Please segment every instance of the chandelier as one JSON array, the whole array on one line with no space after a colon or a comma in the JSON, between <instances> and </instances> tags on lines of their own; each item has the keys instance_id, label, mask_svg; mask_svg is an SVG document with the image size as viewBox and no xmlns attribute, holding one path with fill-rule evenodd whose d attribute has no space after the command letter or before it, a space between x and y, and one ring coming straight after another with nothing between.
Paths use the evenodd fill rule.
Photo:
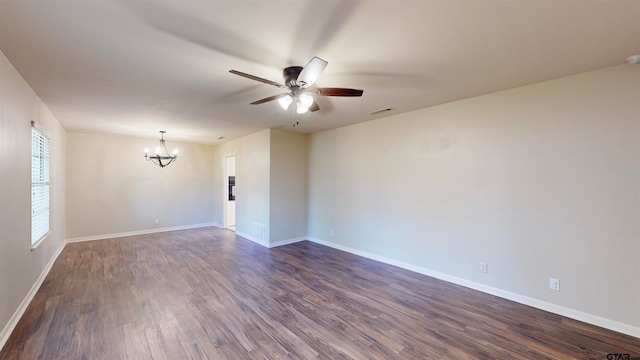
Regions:
<instances>
[{"instance_id":1,"label":"chandelier","mask_svg":"<svg viewBox=\"0 0 640 360\"><path fill-rule=\"evenodd\" d=\"M160 130L161 135L160 144L155 149L155 155L149 157L149 149L147 148L144 150L145 154L145 158L147 161L151 160L155 164L161 167L167 166L177 159L178 155L178 149L174 149L170 154L168 151L163 137L166 131Z\"/></svg>"}]
</instances>

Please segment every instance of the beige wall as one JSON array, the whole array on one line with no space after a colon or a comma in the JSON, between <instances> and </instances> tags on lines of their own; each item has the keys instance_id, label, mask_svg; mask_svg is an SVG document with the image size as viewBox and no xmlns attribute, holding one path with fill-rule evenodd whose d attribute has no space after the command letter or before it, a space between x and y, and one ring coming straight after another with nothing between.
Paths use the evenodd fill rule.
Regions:
<instances>
[{"instance_id":1,"label":"beige wall","mask_svg":"<svg viewBox=\"0 0 640 360\"><path fill-rule=\"evenodd\" d=\"M271 130L270 181L270 244L272 245L306 238L307 230L308 186L308 157L309 135L275 130Z\"/></svg>"},{"instance_id":2,"label":"beige wall","mask_svg":"<svg viewBox=\"0 0 640 360\"><path fill-rule=\"evenodd\" d=\"M225 196L227 192L225 188L224 156L236 154L236 233L268 247L269 242L270 202L269 194L270 182L269 174L270 164L270 130L266 130L215 146L212 160L215 165L215 175L213 179L213 187L216 191L215 199L214 222L220 226L224 225Z\"/></svg>"},{"instance_id":3,"label":"beige wall","mask_svg":"<svg viewBox=\"0 0 640 360\"><path fill-rule=\"evenodd\" d=\"M481 288L509 297L563 312L640 336L640 130L640 66L625 65L619 66L430 108L316 134L311 137L310 166L309 235L315 240ZM561 292L551 291L548 286L550 276L561 280ZM479 273L479 262L489 263L489 273Z\"/></svg>"},{"instance_id":4,"label":"beige wall","mask_svg":"<svg viewBox=\"0 0 640 360\"><path fill-rule=\"evenodd\" d=\"M169 228L194 226L213 222L214 198L213 178L215 174L212 160L214 151L211 145L172 142L170 131L165 136L169 150L179 148L179 160L164 168L144 160L143 149L156 147L158 140L94 134L68 133L67 161L68 166L67 187L67 239L73 239ZM155 218L160 222L155 225Z\"/></svg>"},{"instance_id":5,"label":"beige wall","mask_svg":"<svg viewBox=\"0 0 640 360\"><path fill-rule=\"evenodd\" d=\"M66 134L64 130L30 87L8 61L4 54L0 53L0 299L0 347L5 343L11 321L18 321L13 317L31 290L63 245L65 237L65 154ZM51 139L50 157L51 162L50 179L50 226L51 232L39 246L32 251L30 244L30 236L31 224L30 220L31 146L31 121L37 122L40 129L44 131Z\"/></svg>"}]
</instances>

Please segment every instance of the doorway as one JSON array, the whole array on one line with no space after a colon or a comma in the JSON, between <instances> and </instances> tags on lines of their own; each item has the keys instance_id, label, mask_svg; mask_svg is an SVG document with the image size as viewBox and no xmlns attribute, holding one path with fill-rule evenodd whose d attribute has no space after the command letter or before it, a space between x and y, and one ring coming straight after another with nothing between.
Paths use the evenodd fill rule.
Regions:
<instances>
[{"instance_id":1,"label":"doorway","mask_svg":"<svg viewBox=\"0 0 640 360\"><path fill-rule=\"evenodd\" d=\"M235 153L230 155L225 155L224 158L225 170L224 174L225 178L225 188L224 192L225 204L225 228L235 231L236 219L236 157Z\"/></svg>"}]
</instances>

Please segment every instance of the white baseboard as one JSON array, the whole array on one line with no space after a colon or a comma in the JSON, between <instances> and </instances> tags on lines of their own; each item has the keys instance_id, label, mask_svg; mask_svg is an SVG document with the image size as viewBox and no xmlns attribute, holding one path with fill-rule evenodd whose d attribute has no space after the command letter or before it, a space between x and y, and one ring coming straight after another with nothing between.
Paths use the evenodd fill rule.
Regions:
<instances>
[{"instance_id":1,"label":"white baseboard","mask_svg":"<svg viewBox=\"0 0 640 360\"><path fill-rule=\"evenodd\" d=\"M471 281L399 261L334 243L307 236L307 240L343 251L415 272L469 288L493 295L522 304L594 325L621 333L640 338L640 327L638 327L565 307L543 301Z\"/></svg>"},{"instance_id":2,"label":"white baseboard","mask_svg":"<svg viewBox=\"0 0 640 360\"><path fill-rule=\"evenodd\" d=\"M268 248L273 248L286 245L295 243L307 240L306 236L289 239L279 241L272 243L265 241L241 232L236 231L236 235L240 236L246 239Z\"/></svg>"},{"instance_id":3,"label":"white baseboard","mask_svg":"<svg viewBox=\"0 0 640 360\"><path fill-rule=\"evenodd\" d=\"M215 227L222 228L216 223L203 223L197 224L172 227L150 229L127 232L107 234L73 238L67 239L66 242L69 243L89 241L131 236L140 235L163 232L181 230L213 226Z\"/></svg>"},{"instance_id":4,"label":"white baseboard","mask_svg":"<svg viewBox=\"0 0 640 360\"><path fill-rule=\"evenodd\" d=\"M57 259L66 245L66 241L62 243L53 255L25 297L4 328L0 333L0 349L2 349L21 318L31 302Z\"/></svg>"},{"instance_id":5,"label":"white baseboard","mask_svg":"<svg viewBox=\"0 0 640 360\"><path fill-rule=\"evenodd\" d=\"M223 225L216 222L209 223L211 227L212 226L222 229L226 229L225 228Z\"/></svg>"},{"instance_id":6,"label":"white baseboard","mask_svg":"<svg viewBox=\"0 0 640 360\"><path fill-rule=\"evenodd\" d=\"M269 248L273 248L286 245L295 243L303 241L304 241L308 238L305 236L301 237L300 237L284 240L283 240L272 243L269 244Z\"/></svg>"},{"instance_id":7,"label":"white baseboard","mask_svg":"<svg viewBox=\"0 0 640 360\"><path fill-rule=\"evenodd\" d=\"M246 239L254 242L265 247L269 247L269 245L268 241L266 241L259 239L256 237L240 232L236 230L236 235Z\"/></svg>"}]
</instances>

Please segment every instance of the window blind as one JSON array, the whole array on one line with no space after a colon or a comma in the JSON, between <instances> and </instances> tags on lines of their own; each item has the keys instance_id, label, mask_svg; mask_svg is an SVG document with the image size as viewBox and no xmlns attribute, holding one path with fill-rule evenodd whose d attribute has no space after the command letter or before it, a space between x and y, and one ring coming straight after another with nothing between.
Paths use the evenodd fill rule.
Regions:
<instances>
[{"instance_id":1,"label":"window blind","mask_svg":"<svg viewBox=\"0 0 640 360\"><path fill-rule=\"evenodd\" d=\"M31 225L31 243L32 247L41 241L49 232L50 195L49 170L50 163L49 156L50 141L48 137L34 127L32 127L32 158L31 205L32 212Z\"/></svg>"}]
</instances>

